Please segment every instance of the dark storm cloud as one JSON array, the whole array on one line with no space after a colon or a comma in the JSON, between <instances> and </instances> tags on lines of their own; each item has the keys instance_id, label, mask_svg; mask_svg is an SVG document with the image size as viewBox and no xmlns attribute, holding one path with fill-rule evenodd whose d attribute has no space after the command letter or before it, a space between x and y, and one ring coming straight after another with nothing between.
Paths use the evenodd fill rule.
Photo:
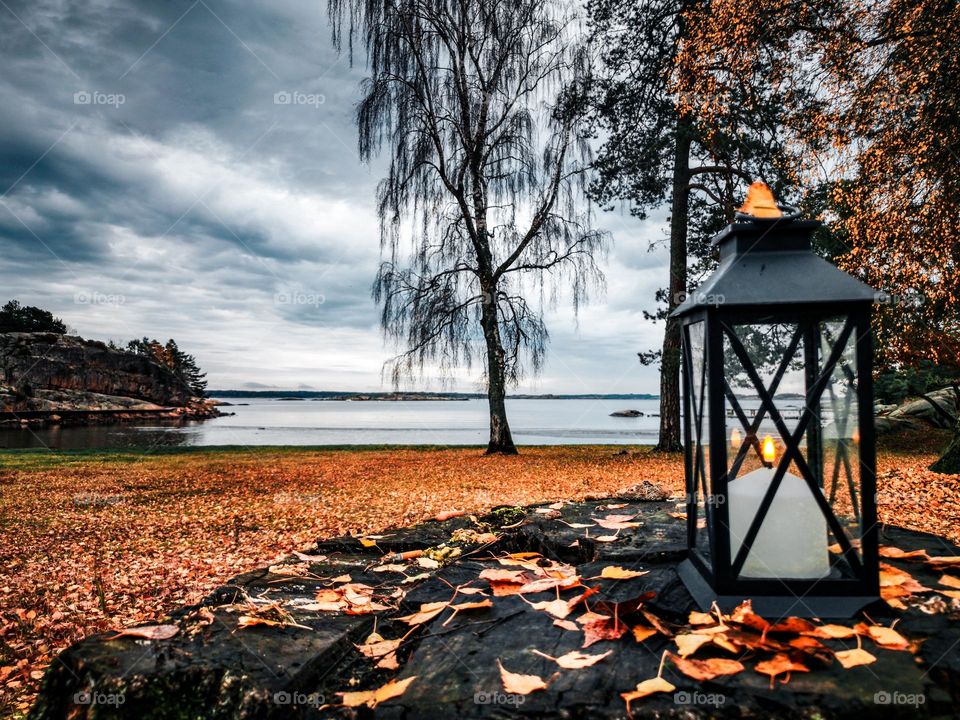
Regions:
<instances>
[{"instance_id":1,"label":"dark storm cloud","mask_svg":"<svg viewBox=\"0 0 960 720\"><path fill-rule=\"evenodd\" d=\"M9 296L50 308L83 335L121 339L148 334L176 338L198 356L215 386L299 385L378 388L380 364L391 352L383 348L369 289L377 265L378 239L372 195L381 167L369 168L358 161L353 116L363 70L332 50L324 0L0 0L0 233L0 275ZM586 367L578 334L558 328L553 351L569 350ZM612 327L611 354L629 357L637 340ZM629 269L643 262L635 248L624 263ZM604 327L611 317L599 314L589 327ZM611 218L614 231L629 223ZM98 305L90 297L114 299Z\"/></svg>"}]
</instances>

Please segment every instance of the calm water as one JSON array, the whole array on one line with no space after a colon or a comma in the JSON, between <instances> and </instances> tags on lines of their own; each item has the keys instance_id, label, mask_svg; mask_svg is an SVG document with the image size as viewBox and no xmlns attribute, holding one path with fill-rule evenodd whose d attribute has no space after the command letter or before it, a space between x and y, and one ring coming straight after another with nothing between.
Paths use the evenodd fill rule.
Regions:
<instances>
[{"instance_id":1,"label":"calm water","mask_svg":"<svg viewBox=\"0 0 960 720\"><path fill-rule=\"evenodd\" d=\"M236 415L178 426L154 423L138 425L71 427L0 431L0 447L45 447L64 449L141 447L148 446L406 444L486 444L488 421L486 400L446 401L347 402L310 400L292 401L256 398L229 398L235 406L222 408ZM516 443L528 445L572 444L654 444L658 426L658 400L542 400L518 399L507 401L509 418ZM633 408L644 413L644 417L630 418L609 417L611 412Z\"/></svg>"}]
</instances>

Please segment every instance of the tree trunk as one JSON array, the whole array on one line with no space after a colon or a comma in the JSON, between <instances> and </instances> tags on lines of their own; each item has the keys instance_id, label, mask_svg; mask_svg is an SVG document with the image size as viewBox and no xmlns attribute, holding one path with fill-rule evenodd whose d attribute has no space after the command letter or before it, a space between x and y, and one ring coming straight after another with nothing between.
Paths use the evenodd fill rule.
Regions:
<instances>
[{"instance_id":1,"label":"tree trunk","mask_svg":"<svg viewBox=\"0 0 960 720\"><path fill-rule=\"evenodd\" d=\"M507 418L505 404L506 387L505 368L505 353L503 349L497 319L496 290L485 291L485 299L483 303L481 319L487 350L487 370L488 386L487 390L489 407L490 431L486 454L516 455L518 452L514 443Z\"/></svg>"},{"instance_id":2,"label":"tree trunk","mask_svg":"<svg viewBox=\"0 0 960 720\"><path fill-rule=\"evenodd\" d=\"M928 468L932 471L947 474L960 474L960 417L958 419L953 438L940 458Z\"/></svg>"},{"instance_id":3,"label":"tree trunk","mask_svg":"<svg viewBox=\"0 0 960 720\"><path fill-rule=\"evenodd\" d=\"M689 185L690 177L689 168L690 136L684 124L678 123L675 145L670 232L670 274L667 318L661 360L660 415L659 441L656 450L674 453L681 450L680 374L681 358L681 324L669 315L680 303L687 289L687 236Z\"/></svg>"}]
</instances>

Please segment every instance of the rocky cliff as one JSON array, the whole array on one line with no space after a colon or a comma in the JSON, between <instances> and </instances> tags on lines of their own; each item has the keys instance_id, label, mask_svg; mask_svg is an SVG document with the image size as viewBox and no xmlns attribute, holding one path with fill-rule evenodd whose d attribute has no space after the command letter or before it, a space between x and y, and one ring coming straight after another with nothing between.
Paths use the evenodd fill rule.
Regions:
<instances>
[{"instance_id":1,"label":"rocky cliff","mask_svg":"<svg viewBox=\"0 0 960 720\"><path fill-rule=\"evenodd\" d=\"M112 348L101 342L52 333L0 333L0 412L14 413L103 412L161 412L176 407L178 414L202 417L217 414L211 403L193 397L188 385L168 368L142 355Z\"/></svg>"}]
</instances>

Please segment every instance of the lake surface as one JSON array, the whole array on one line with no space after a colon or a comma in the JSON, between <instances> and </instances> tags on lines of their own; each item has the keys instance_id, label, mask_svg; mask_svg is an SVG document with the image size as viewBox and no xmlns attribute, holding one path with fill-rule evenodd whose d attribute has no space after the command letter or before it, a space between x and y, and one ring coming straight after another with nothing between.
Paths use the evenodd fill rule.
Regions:
<instances>
[{"instance_id":1,"label":"lake surface","mask_svg":"<svg viewBox=\"0 0 960 720\"><path fill-rule=\"evenodd\" d=\"M180 425L166 425L153 421L145 424L0 430L0 447L22 447L64 449L231 445L242 446L279 445L411 444L486 444L488 437L487 400L437 401L334 401L304 399L295 401L260 398L229 398L234 405L221 408L236 415ZM659 400L559 399L507 399L508 415L517 445L590 444L653 444L657 439ZM609 417L613 411L632 409L645 413L643 417L631 418Z\"/></svg>"}]
</instances>

